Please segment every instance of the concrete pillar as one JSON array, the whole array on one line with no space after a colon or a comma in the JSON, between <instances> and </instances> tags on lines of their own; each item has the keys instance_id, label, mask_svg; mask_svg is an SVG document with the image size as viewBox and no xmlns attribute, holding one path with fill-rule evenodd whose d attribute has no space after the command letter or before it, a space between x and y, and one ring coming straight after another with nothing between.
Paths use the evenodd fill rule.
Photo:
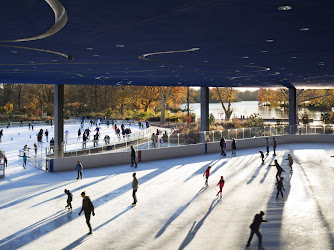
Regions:
<instances>
[{"instance_id":1,"label":"concrete pillar","mask_svg":"<svg viewBox=\"0 0 334 250\"><path fill-rule=\"evenodd\" d=\"M209 88L207 87L201 87L201 131L209 131Z\"/></svg>"},{"instance_id":2,"label":"concrete pillar","mask_svg":"<svg viewBox=\"0 0 334 250\"><path fill-rule=\"evenodd\" d=\"M54 148L54 156L55 158L59 158L63 157L64 153L63 143L64 131L64 85L62 84L55 84L54 89L54 139L55 143Z\"/></svg>"},{"instance_id":3,"label":"concrete pillar","mask_svg":"<svg viewBox=\"0 0 334 250\"><path fill-rule=\"evenodd\" d=\"M296 93L296 89L294 86L290 86L292 87L289 87L289 120L290 134L294 134L296 133L297 115L297 110Z\"/></svg>"}]
</instances>

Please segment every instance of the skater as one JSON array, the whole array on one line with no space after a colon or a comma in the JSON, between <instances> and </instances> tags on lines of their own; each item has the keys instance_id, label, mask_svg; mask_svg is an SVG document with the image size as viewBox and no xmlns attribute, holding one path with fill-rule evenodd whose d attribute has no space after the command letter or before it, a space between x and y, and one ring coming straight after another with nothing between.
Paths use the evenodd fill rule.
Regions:
<instances>
[{"instance_id":1,"label":"skater","mask_svg":"<svg viewBox=\"0 0 334 250\"><path fill-rule=\"evenodd\" d=\"M262 164L264 164L264 154L262 150L258 151L260 152L260 157L262 160Z\"/></svg>"},{"instance_id":2,"label":"skater","mask_svg":"<svg viewBox=\"0 0 334 250\"><path fill-rule=\"evenodd\" d=\"M221 155L226 156L226 142L224 137L222 137L220 141L221 153Z\"/></svg>"},{"instance_id":3,"label":"skater","mask_svg":"<svg viewBox=\"0 0 334 250\"><path fill-rule=\"evenodd\" d=\"M34 150L36 156L37 154L37 143L35 141L34 146Z\"/></svg>"},{"instance_id":4,"label":"skater","mask_svg":"<svg viewBox=\"0 0 334 250\"><path fill-rule=\"evenodd\" d=\"M81 129L79 127L78 132L78 136L77 140L80 140L81 136Z\"/></svg>"},{"instance_id":5,"label":"skater","mask_svg":"<svg viewBox=\"0 0 334 250\"><path fill-rule=\"evenodd\" d=\"M265 154L269 155L269 149L270 143L269 138L266 138L266 145L267 153Z\"/></svg>"},{"instance_id":6,"label":"skater","mask_svg":"<svg viewBox=\"0 0 334 250\"><path fill-rule=\"evenodd\" d=\"M133 146L131 146L131 166L132 168L135 163L134 169L135 168L137 168L136 156L136 152Z\"/></svg>"},{"instance_id":7,"label":"skater","mask_svg":"<svg viewBox=\"0 0 334 250\"><path fill-rule=\"evenodd\" d=\"M69 132L70 131L66 130L65 135L65 144L69 143L68 142L69 136Z\"/></svg>"},{"instance_id":8,"label":"skater","mask_svg":"<svg viewBox=\"0 0 334 250\"><path fill-rule=\"evenodd\" d=\"M272 155L276 156L276 151L275 151L277 146L276 141L275 137L274 139L273 137L273 148L274 154Z\"/></svg>"},{"instance_id":9,"label":"skater","mask_svg":"<svg viewBox=\"0 0 334 250\"><path fill-rule=\"evenodd\" d=\"M232 155L236 155L236 141L233 137L231 146L232 150Z\"/></svg>"},{"instance_id":10,"label":"skater","mask_svg":"<svg viewBox=\"0 0 334 250\"><path fill-rule=\"evenodd\" d=\"M82 180L82 173L83 167L81 163L79 162L81 161L78 161L76 166L75 169L78 173L77 180L79 179L79 175L80 176Z\"/></svg>"},{"instance_id":11,"label":"skater","mask_svg":"<svg viewBox=\"0 0 334 250\"><path fill-rule=\"evenodd\" d=\"M220 189L216 196L217 196L217 199L220 192L220 199L222 199L222 190L224 186L225 182L224 178L223 177L222 175L221 178L217 185L218 187L218 184Z\"/></svg>"},{"instance_id":12,"label":"skater","mask_svg":"<svg viewBox=\"0 0 334 250\"><path fill-rule=\"evenodd\" d=\"M4 164L7 169L8 166L7 157L5 155L4 157Z\"/></svg>"},{"instance_id":13,"label":"skater","mask_svg":"<svg viewBox=\"0 0 334 250\"><path fill-rule=\"evenodd\" d=\"M49 133L47 129L46 129L45 133L47 143L48 141L48 137Z\"/></svg>"},{"instance_id":14,"label":"skater","mask_svg":"<svg viewBox=\"0 0 334 250\"><path fill-rule=\"evenodd\" d=\"M279 179L281 176L282 172L285 172L284 169L282 169L280 165L278 163L276 159L275 158L274 163L273 165L268 165L271 166L276 166L277 170L276 178L278 182L279 180Z\"/></svg>"},{"instance_id":15,"label":"skater","mask_svg":"<svg viewBox=\"0 0 334 250\"><path fill-rule=\"evenodd\" d=\"M154 132L151 137L152 143L152 147L156 148L157 137Z\"/></svg>"},{"instance_id":16,"label":"skater","mask_svg":"<svg viewBox=\"0 0 334 250\"><path fill-rule=\"evenodd\" d=\"M71 194L70 190L65 189L64 191L65 195L66 193L68 197L67 198L67 206L66 204L65 209L68 208L69 211L72 210L72 206L71 203L73 199L73 195Z\"/></svg>"},{"instance_id":17,"label":"skater","mask_svg":"<svg viewBox=\"0 0 334 250\"><path fill-rule=\"evenodd\" d=\"M91 213L95 217L94 206L91 200L90 201L90 197L85 195L85 192L82 192L81 195L83 199L82 206L82 208L80 212L79 211L79 216L80 216L82 211L84 211L87 225L89 229L89 233L87 235L93 234L92 233L92 228L90 222Z\"/></svg>"},{"instance_id":18,"label":"skater","mask_svg":"<svg viewBox=\"0 0 334 250\"><path fill-rule=\"evenodd\" d=\"M259 230L260 228L260 224L263 222L269 222L265 220L263 220L263 215L266 214L262 211L261 210L260 214L256 214L254 218L253 222L250 226L251 230L250 236L247 243L246 247L249 247L254 234L256 234L258 236L259 240L259 249L265 249L262 246L262 236Z\"/></svg>"},{"instance_id":19,"label":"skater","mask_svg":"<svg viewBox=\"0 0 334 250\"><path fill-rule=\"evenodd\" d=\"M83 148L86 148L87 138L86 134L84 131L83 138Z\"/></svg>"},{"instance_id":20,"label":"skater","mask_svg":"<svg viewBox=\"0 0 334 250\"><path fill-rule=\"evenodd\" d=\"M132 204L132 206L136 205L137 202L136 193L138 189L138 181L136 177L136 173L133 173L133 183L132 181L133 194L132 194L134 201Z\"/></svg>"},{"instance_id":21,"label":"skater","mask_svg":"<svg viewBox=\"0 0 334 250\"><path fill-rule=\"evenodd\" d=\"M289 162L290 172L293 172L293 167L292 169L293 161L293 160L290 154L288 154L288 158L284 160L288 160Z\"/></svg>"},{"instance_id":22,"label":"skater","mask_svg":"<svg viewBox=\"0 0 334 250\"><path fill-rule=\"evenodd\" d=\"M52 139L50 141L50 147L49 154L51 151L51 149L54 153L54 139L52 136Z\"/></svg>"},{"instance_id":23,"label":"skater","mask_svg":"<svg viewBox=\"0 0 334 250\"><path fill-rule=\"evenodd\" d=\"M208 179L210 175L210 172L211 166L208 166L208 167L204 173L203 172L203 177L205 175L206 180L205 183L206 187L210 186L208 184Z\"/></svg>"},{"instance_id":24,"label":"skater","mask_svg":"<svg viewBox=\"0 0 334 250\"><path fill-rule=\"evenodd\" d=\"M24 156L19 156L23 158L23 168L26 169L27 159L31 157L28 157L25 152L23 155Z\"/></svg>"},{"instance_id":25,"label":"skater","mask_svg":"<svg viewBox=\"0 0 334 250\"><path fill-rule=\"evenodd\" d=\"M283 194L282 189L285 191L283 183L284 177L281 177L279 181L277 183L277 192L276 199L278 199L279 192L280 194L281 192L282 200L284 200L284 198Z\"/></svg>"},{"instance_id":26,"label":"skater","mask_svg":"<svg viewBox=\"0 0 334 250\"><path fill-rule=\"evenodd\" d=\"M2 141L3 131L3 129L1 129L0 132L0 143Z\"/></svg>"}]
</instances>

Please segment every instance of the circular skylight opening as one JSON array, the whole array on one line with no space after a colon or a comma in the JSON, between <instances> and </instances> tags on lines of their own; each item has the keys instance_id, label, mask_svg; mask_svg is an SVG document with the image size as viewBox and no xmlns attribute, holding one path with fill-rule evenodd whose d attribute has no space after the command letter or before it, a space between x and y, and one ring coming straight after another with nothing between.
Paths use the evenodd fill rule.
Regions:
<instances>
[{"instance_id":1,"label":"circular skylight opening","mask_svg":"<svg viewBox=\"0 0 334 250\"><path fill-rule=\"evenodd\" d=\"M278 10L284 11L288 11L292 9L292 7L287 5L286 6L282 6L278 7Z\"/></svg>"},{"instance_id":2,"label":"circular skylight opening","mask_svg":"<svg viewBox=\"0 0 334 250\"><path fill-rule=\"evenodd\" d=\"M90 50L90 51L94 49L92 48L86 48L86 50Z\"/></svg>"},{"instance_id":3,"label":"circular skylight opening","mask_svg":"<svg viewBox=\"0 0 334 250\"><path fill-rule=\"evenodd\" d=\"M261 53L267 53L269 51L263 50L262 49Z\"/></svg>"},{"instance_id":4,"label":"circular skylight opening","mask_svg":"<svg viewBox=\"0 0 334 250\"><path fill-rule=\"evenodd\" d=\"M250 57L246 56L241 57L244 59L248 59Z\"/></svg>"},{"instance_id":5,"label":"circular skylight opening","mask_svg":"<svg viewBox=\"0 0 334 250\"><path fill-rule=\"evenodd\" d=\"M309 31L309 28L305 27L304 28L300 28L300 31Z\"/></svg>"},{"instance_id":6,"label":"circular skylight opening","mask_svg":"<svg viewBox=\"0 0 334 250\"><path fill-rule=\"evenodd\" d=\"M267 43L271 43L275 40L269 39L267 39L266 41Z\"/></svg>"}]
</instances>

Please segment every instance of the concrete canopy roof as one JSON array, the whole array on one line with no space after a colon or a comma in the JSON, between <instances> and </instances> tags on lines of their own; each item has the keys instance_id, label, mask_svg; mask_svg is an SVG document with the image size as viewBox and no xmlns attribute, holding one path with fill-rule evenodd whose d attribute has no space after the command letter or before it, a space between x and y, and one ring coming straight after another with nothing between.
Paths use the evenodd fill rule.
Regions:
<instances>
[{"instance_id":1,"label":"concrete canopy roof","mask_svg":"<svg viewBox=\"0 0 334 250\"><path fill-rule=\"evenodd\" d=\"M333 50L334 40L333 23L334 1L322 0L269 1L265 0L252 1L246 0L180 0L156 1L151 0L135 1L124 0L120 1L100 0L96 1L74 0L2 0L0 12L0 82L5 83L137 85L202 86L265 87L291 86L302 87L332 87L334 76L334 55Z\"/></svg>"}]
</instances>

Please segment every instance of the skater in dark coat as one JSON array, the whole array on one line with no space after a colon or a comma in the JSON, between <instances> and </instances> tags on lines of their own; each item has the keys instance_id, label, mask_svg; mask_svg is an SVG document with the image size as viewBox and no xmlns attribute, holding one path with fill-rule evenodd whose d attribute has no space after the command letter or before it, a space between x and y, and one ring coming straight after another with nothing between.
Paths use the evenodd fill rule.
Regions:
<instances>
[{"instance_id":1,"label":"skater in dark coat","mask_svg":"<svg viewBox=\"0 0 334 250\"><path fill-rule=\"evenodd\" d=\"M49 133L47 129L46 129L45 133L47 143L48 141L48 137Z\"/></svg>"},{"instance_id":2,"label":"skater in dark coat","mask_svg":"<svg viewBox=\"0 0 334 250\"><path fill-rule=\"evenodd\" d=\"M232 155L236 155L236 141L233 137L231 147L232 151Z\"/></svg>"},{"instance_id":3,"label":"skater in dark coat","mask_svg":"<svg viewBox=\"0 0 334 250\"><path fill-rule=\"evenodd\" d=\"M293 172L293 167L292 169L293 161L293 160L290 154L288 154L288 158L284 160L288 160L290 169L290 172Z\"/></svg>"},{"instance_id":4,"label":"skater in dark coat","mask_svg":"<svg viewBox=\"0 0 334 250\"><path fill-rule=\"evenodd\" d=\"M208 167L204 173L203 172L203 177L204 175L206 179L205 183L206 187L210 186L208 184L208 179L210 175L210 172L211 166L208 166Z\"/></svg>"},{"instance_id":5,"label":"skater in dark coat","mask_svg":"<svg viewBox=\"0 0 334 250\"><path fill-rule=\"evenodd\" d=\"M220 199L222 199L222 190L224 186L225 182L224 178L222 175L221 178L217 185L218 187L218 184L220 189L216 196L217 196L217 199L219 194L220 194Z\"/></svg>"},{"instance_id":6,"label":"skater in dark coat","mask_svg":"<svg viewBox=\"0 0 334 250\"><path fill-rule=\"evenodd\" d=\"M276 199L278 199L279 192L280 194L281 192L282 199L283 201L284 197L283 194L282 189L285 191L283 183L284 178L282 176L279 181L277 183L277 192Z\"/></svg>"},{"instance_id":7,"label":"skater in dark coat","mask_svg":"<svg viewBox=\"0 0 334 250\"><path fill-rule=\"evenodd\" d=\"M5 155L4 157L4 164L7 169L8 166L7 157Z\"/></svg>"},{"instance_id":8,"label":"skater in dark coat","mask_svg":"<svg viewBox=\"0 0 334 250\"><path fill-rule=\"evenodd\" d=\"M92 234L92 228L90 222L91 214L95 217L94 206L91 200L90 201L90 197L85 195L85 192L82 192L81 195L83 199L82 206L82 208L80 212L79 211L79 216L80 216L82 211L84 211L87 225L89 229L89 231L88 235L91 234Z\"/></svg>"},{"instance_id":9,"label":"skater in dark coat","mask_svg":"<svg viewBox=\"0 0 334 250\"><path fill-rule=\"evenodd\" d=\"M82 180L82 173L83 167L81 163L79 162L81 161L78 161L76 166L75 169L77 172L78 173L77 180L79 179L79 175L80 176Z\"/></svg>"},{"instance_id":10,"label":"skater in dark coat","mask_svg":"<svg viewBox=\"0 0 334 250\"><path fill-rule=\"evenodd\" d=\"M266 138L266 145L267 155L269 155L269 151L270 143L269 138Z\"/></svg>"},{"instance_id":11,"label":"skater in dark coat","mask_svg":"<svg viewBox=\"0 0 334 250\"><path fill-rule=\"evenodd\" d=\"M226 142L223 136L220 141L221 153L221 155L226 156Z\"/></svg>"},{"instance_id":12,"label":"skater in dark coat","mask_svg":"<svg viewBox=\"0 0 334 250\"><path fill-rule=\"evenodd\" d=\"M132 204L133 206L136 205L137 202L136 193L138 189L138 181L136 177L136 173L133 173L133 183L132 181L133 194L132 194L134 201Z\"/></svg>"},{"instance_id":13,"label":"skater in dark coat","mask_svg":"<svg viewBox=\"0 0 334 250\"><path fill-rule=\"evenodd\" d=\"M282 172L285 172L283 168L282 170L282 168L278 163L276 159L274 160L274 164L268 166L276 166L277 170L276 178L278 182L279 180L279 179L281 176Z\"/></svg>"},{"instance_id":14,"label":"skater in dark coat","mask_svg":"<svg viewBox=\"0 0 334 250\"><path fill-rule=\"evenodd\" d=\"M68 197L67 198L67 206L65 206L65 209L68 208L68 210L72 210L72 206L71 203L73 199L73 197L70 191L70 190L65 189L64 191L65 195L66 193Z\"/></svg>"},{"instance_id":15,"label":"skater in dark coat","mask_svg":"<svg viewBox=\"0 0 334 250\"><path fill-rule=\"evenodd\" d=\"M78 136L77 140L80 140L81 136L81 129L79 127L78 132Z\"/></svg>"},{"instance_id":16,"label":"skater in dark coat","mask_svg":"<svg viewBox=\"0 0 334 250\"><path fill-rule=\"evenodd\" d=\"M3 131L3 129L1 129L0 132L0 143L2 141Z\"/></svg>"},{"instance_id":17,"label":"skater in dark coat","mask_svg":"<svg viewBox=\"0 0 334 250\"><path fill-rule=\"evenodd\" d=\"M277 139L273 138L273 148L274 154L272 155L276 156L276 149L277 145L276 140Z\"/></svg>"},{"instance_id":18,"label":"skater in dark coat","mask_svg":"<svg viewBox=\"0 0 334 250\"><path fill-rule=\"evenodd\" d=\"M260 157L262 160L262 164L264 164L264 154L262 150L258 151L260 152Z\"/></svg>"},{"instance_id":19,"label":"skater in dark coat","mask_svg":"<svg viewBox=\"0 0 334 250\"><path fill-rule=\"evenodd\" d=\"M131 146L131 166L132 168L135 163L135 166L133 167L137 168L136 156L136 152L133 146Z\"/></svg>"},{"instance_id":20,"label":"skater in dark coat","mask_svg":"<svg viewBox=\"0 0 334 250\"><path fill-rule=\"evenodd\" d=\"M251 230L250 236L247 243L246 247L249 247L254 234L256 234L259 240L259 249L265 249L262 246L262 236L259 230L262 222L269 222L265 220L263 220L263 215L266 214L262 211L261 210L260 214L256 214L254 218L253 222L250 226Z\"/></svg>"}]
</instances>

